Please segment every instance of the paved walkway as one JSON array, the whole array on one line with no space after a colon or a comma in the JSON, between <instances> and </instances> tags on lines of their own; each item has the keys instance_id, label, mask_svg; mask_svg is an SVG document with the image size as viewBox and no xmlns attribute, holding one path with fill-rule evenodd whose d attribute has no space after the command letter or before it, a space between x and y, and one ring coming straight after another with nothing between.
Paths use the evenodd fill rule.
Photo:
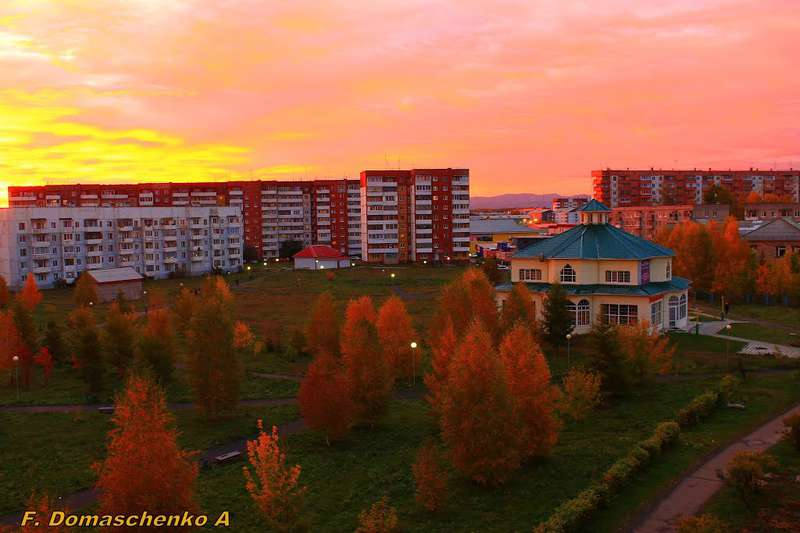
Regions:
<instances>
[{"instance_id":1,"label":"paved walkway","mask_svg":"<svg viewBox=\"0 0 800 533\"><path fill-rule=\"evenodd\" d=\"M750 355L780 354L787 357L794 358L800 358L800 348L796 347L742 338L719 334L718 332L722 330L727 324L745 323L748 321L735 320L723 321L700 322L700 334L735 341L744 342L745 346L738 353ZM693 333L696 323L692 322L687 330Z\"/></svg>"},{"instance_id":2,"label":"paved walkway","mask_svg":"<svg viewBox=\"0 0 800 533\"><path fill-rule=\"evenodd\" d=\"M110 404L103 405L99 404L63 404L61 405L14 405L0 406L0 411L13 412L36 413L65 413L74 412L97 411L101 408L105 408L114 407ZM293 397L287 398L265 399L247 399L238 401L240 406L265 406L288 405L296 403L297 399ZM172 402L167 404L170 409L179 410L186 409L194 407L194 403L188 402Z\"/></svg>"},{"instance_id":3,"label":"paved walkway","mask_svg":"<svg viewBox=\"0 0 800 533\"><path fill-rule=\"evenodd\" d=\"M702 507L723 485L723 481L718 478L717 472L724 470L731 458L740 451L763 451L773 446L783 437L783 419L792 414L800 414L800 404L763 425L753 432L730 445L715 455L681 481L653 510L638 526L633 528L634 533L661 533L677 531L676 524L681 517L698 514Z\"/></svg>"}]
</instances>

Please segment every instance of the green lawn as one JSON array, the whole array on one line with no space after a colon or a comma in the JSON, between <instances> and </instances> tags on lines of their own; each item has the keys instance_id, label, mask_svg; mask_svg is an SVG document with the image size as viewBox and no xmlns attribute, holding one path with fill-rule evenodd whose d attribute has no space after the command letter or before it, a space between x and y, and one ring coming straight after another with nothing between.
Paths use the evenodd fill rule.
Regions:
<instances>
[{"instance_id":1,"label":"green lawn","mask_svg":"<svg viewBox=\"0 0 800 533\"><path fill-rule=\"evenodd\" d=\"M90 467L94 462L102 459L105 453L106 435L111 426L110 416L92 412L70 413L16 413L0 412L0 448L3 467L0 471L0 515L20 510L33 491L45 491L55 496L67 494L93 486L95 476ZM298 418L297 409L293 406L243 408L230 417L209 423L198 417L192 409L186 409L175 412L177 427L180 433L179 441L186 449L201 450L242 437L249 437L256 433L256 421L261 417L266 425L279 424Z\"/></svg>"},{"instance_id":2,"label":"green lawn","mask_svg":"<svg viewBox=\"0 0 800 533\"><path fill-rule=\"evenodd\" d=\"M785 345L800 344L800 331L791 331L769 327L760 324L752 323L736 323L731 325L730 331L724 328L718 333L724 335L728 335L748 339Z\"/></svg>"},{"instance_id":3,"label":"green lawn","mask_svg":"<svg viewBox=\"0 0 800 533\"><path fill-rule=\"evenodd\" d=\"M775 323L778 326L782 326L791 330L797 330L800 319L800 308L780 305L746 304L731 304L729 314L729 318L737 320L761 320ZM712 315L718 317L720 313L720 305L712 306L705 302L701 302L697 305L702 311L707 312Z\"/></svg>"},{"instance_id":4,"label":"green lawn","mask_svg":"<svg viewBox=\"0 0 800 533\"><path fill-rule=\"evenodd\" d=\"M786 520L786 523L797 524L797 503L800 499L800 485L794 478L800 474L800 451L796 450L788 441L782 441L767 452L777 460L779 466L771 479L767 480L767 485L755 498L746 505L732 488L724 487L707 503L702 512L714 515L729 524L734 524L741 527L748 527L753 531L765 530L770 527L768 520Z\"/></svg>"}]
</instances>

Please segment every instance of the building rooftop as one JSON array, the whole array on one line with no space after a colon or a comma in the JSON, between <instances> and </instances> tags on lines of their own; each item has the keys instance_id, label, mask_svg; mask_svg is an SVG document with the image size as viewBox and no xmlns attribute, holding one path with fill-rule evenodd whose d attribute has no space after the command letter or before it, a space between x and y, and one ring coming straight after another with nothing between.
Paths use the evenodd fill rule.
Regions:
<instances>
[{"instance_id":1,"label":"building rooftop","mask_svg":"<svg viewBox=\"0 0 800 533\"><path fill-rule=\"evenodd\" d=\"M513 257L518 258L575 259L646 259L654 257L674 256L672 250L628 233L609 224L583 224L548 239L531 243L520 249Z\"/></svg>"},{"instance_id":2,"label":"building rooftop","mask_svg":"<svg viewBox=\"0 0 800 533\"><path fill-rule=\"evenodd\" d=\"M133 267L121 267L120 268L89 270L87 272L98 284L119 282L126 281L133 281L142 280L143 276L138 273Z\"/></svg>"},{"instance_id":3,"label":"building rooftop","mask_svg":"<svg viewBox=\"0 0 800 533\"><path fill-rule=\"evenodd\" d=\"M593 199L581 207L578 208L578 211L585 212L611 212L611 209L595 199Z\"/></svg>"},{"instance_id":4,"label":"building rooftop","mask_svg":"<svg viewBox=\"0 0 800 533\"><path fill-rule=\"evenodd\" d=\"M517 220L508 218L504 219L483 219L479 218L470 220L470 234L477 234L513 233L537 233L541 231L539 230L517 222Z\"/></svg>"},{"instance_id":5,"label":"building rooftop","mask_svg":"<svg viewBox=\"0 0 800 533\"><path fill-rule=\"evenodd\" d=\"M337 250L327 245L312 245L305 248L293 256L295 258L306 258L329 259L347 259L347 257Z\"/></svg>"},{"instance_id":6,"label":"building rooftop","mask_svg":"<svg viewBox=\"0 0 800 533\"><path fill-rule=\"evenodd\" d=\"M789 241L800 240L800 224L789 218L777 218L759 225L749 231L740 232L745 240L754 241Z\"/></svg>"}]
</instances>

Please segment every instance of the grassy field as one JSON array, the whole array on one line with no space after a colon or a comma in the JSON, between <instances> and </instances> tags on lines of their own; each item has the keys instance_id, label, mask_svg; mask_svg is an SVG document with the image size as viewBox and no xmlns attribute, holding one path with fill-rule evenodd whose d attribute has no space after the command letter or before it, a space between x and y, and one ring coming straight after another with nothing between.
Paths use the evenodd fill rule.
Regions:
<instances>
[{"instance_id":1,"label":"grassy field","mask_svg":"<svg viewBox=\"0 0 800 533\"><path fill-rule=\"evenodd\" d=\"M95 478L90 466L105 455L106 435L111 426L110 416L94 412L62 413L20 413L0 412L0 445L3 467L0 471L0 515L20 510L33 491L46 491L52 495L64 495L93 486ZM211 423L199 418L192 409L174 411L181 446L191 450L202 450L237 438L253 436L256 432L256 422L261 417L266 425L279 424L298 418L297 409L294 405L272 407L240 408L235 414Z\"/></svg>"},{"instance_id":2,"label":"grassy field","mask_svg":"<svg viewBox=\"0 0 800 533\"><path fill-rule=\"evenodd\" d=\"M767 326L755 323L736 323L731 325L731 329L727 330L723 328L719 333L725 335L778 344L789 345L800 343L800 331L790 331Z\"/></svg>"},{"instance_id":3,"label":"grassy field","mask_svg":"<svg viewBox=\"0 0 800 533\"><path fill-rule=\"evenodd\" d=\"M800 485L795 479L800 473L800 453L787 441L783 441L768 451L777 461L779 465L774 475L760 493L746 505L732 488L724 487L707 503L702 512L714 515L729 524L755 531L771 531L771 520L797 526L797 506L800 499Z\"/></svg>"},{"instance_id":4,"label":"grassy field","mask_svg":"<svg viewBox=\"0 0 800 533\"><path fill-rule=\"evenodd\" d=\"M800 324L800 308L780 305L744 304L731 304L729 312L729 318L736 320L743 320L764 321L769 322L779 328L787 328L790 330L798 331L798 324ZM714 306L710 305L706 302L698 302L699 309L716 317L719 317L721 310L719 304Z\"/></svg>"}]
</instances>

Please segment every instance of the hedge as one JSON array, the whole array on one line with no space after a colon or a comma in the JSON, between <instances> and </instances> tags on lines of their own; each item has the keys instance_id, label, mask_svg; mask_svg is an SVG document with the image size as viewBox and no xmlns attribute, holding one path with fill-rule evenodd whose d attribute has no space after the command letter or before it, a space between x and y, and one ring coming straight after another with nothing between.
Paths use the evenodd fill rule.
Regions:
<instances>
[{"instance_id":1,"label":"hedge","mask_svg":"<svg viewBox=\"0 0 800 533\"><path fill-rule=\"evenodd\" d=\"M627 455L612 464L599 481L593 483L574 498L560 505L547 520L534 528L534 533L567 533L579 530L599 508L630 481L634 475L657 457L665 449L677 442L682 427L692 426L708 416L724 399L729 385L724 378L718 390L708 391L696 397L685 407L676 414L677 421L668 421L660 423L654 430L650 437L636 444Z\"/></svg>"}]
</instances>

